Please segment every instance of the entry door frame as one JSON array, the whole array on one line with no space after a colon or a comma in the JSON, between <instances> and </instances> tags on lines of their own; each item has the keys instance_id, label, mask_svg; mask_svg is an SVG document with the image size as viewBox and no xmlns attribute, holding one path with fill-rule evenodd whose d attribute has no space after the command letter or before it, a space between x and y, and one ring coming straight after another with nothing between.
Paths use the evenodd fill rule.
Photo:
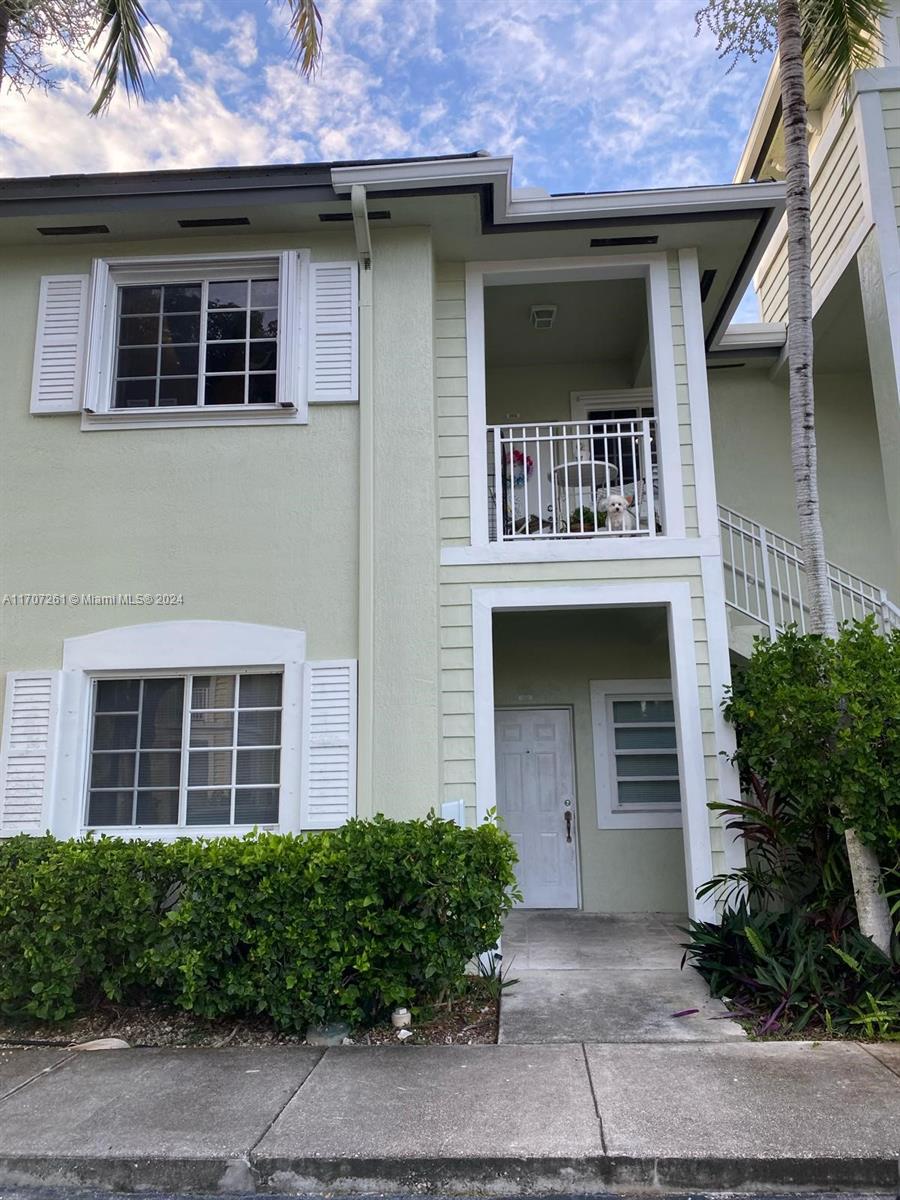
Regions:
<instances>
[{"instance_id":1,"label":"entry door frame","mask_svg":"<svg viewBox=\"0 0 900 1200\"><path fill-rule=\"evenodd\" d=\"M698 671L694 642L691 592L688 580L638 580L621 583L588 583L577 585L518 585L472 588L476 804L479 824L496 805L493 652L493 617L494 611L580 609L600 609L610 607L665 607L667 614L670 669L678 726L679 770L683 790L682 813L688 912L694 920L717 920L714 898L697 899L696 890L713 876L712 846L700 708Z\"/></svg>"},{"instance_id":2,"label":"entry door frame","mask_svg":"<svg viewBox=\"0 0 900 1200\"><path fill-rule=\"evenodd\" d=\"M580 850L579 814L580 806L577 772L577 760L575 742L574 706L563 704L525 704L515 705L503 704L494 708L495 717L498 712L537 711L565 711L568 717L572 766L572 775L575 810L575 865L576 887L576 909L559 909L560 912L582 911L583 905Z\"/></svg>"}]
</instances>

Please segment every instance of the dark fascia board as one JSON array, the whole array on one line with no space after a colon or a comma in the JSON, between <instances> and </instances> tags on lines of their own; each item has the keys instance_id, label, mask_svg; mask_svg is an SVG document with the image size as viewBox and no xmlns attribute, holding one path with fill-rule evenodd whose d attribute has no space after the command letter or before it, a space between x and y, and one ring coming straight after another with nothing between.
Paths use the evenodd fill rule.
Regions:
<instances>
[{"instance_id":1,"label":"dark fascia board","mask_svg":"<svg viewBox=\"0 0 900 1200\"><path fill-rule=\"evenodd\" d=\"M727 364L735 359L746 360L761 360L768 361L779 358L783 348L774 346L750 346L719 349L708 351L706 355L709 366Z\"/></svg>"},{"instance_id":2,"label":"dark fascia board","mask_svg":"<svg viewBox=\"0 0 900 1200\"><path fill-rule=\"evenodd\" d=\"M153 198L169 195L181 197L188 195L199 203L218 193L240 192L245 200L249 193L276 193L289 189L297 200L296 189L324 191L331 200L336 199L331 184L331 171L336 168L369 165L390 165L407 162L455 160L480 157L480 151L462 154L425 157L243 167L218 167L197 169L116 173L58 175L0 179L0 212L7 212L7 205L23 206L21 212L36 212L36 207L49 201L56 204L83 201L110 203L126 198Z\"/></svg>"}]
</instances>

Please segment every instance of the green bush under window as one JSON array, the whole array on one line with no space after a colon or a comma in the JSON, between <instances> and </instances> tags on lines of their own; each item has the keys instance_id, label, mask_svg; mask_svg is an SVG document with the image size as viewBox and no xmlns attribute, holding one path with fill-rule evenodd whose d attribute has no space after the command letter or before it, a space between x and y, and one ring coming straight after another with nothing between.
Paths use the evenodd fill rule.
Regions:
<instances>
[{"instance_id":1,"label":"green bush under window","mask_svg":"<svg viewBox=\"0 0 900 1200\"><path fill-rule=\"evenodd\" d=\"M103 1001L168 1004L205 1016L266 1014L280 1028L302 1032L308 1024L340 1019L356 1024L374 1020L396 1005L431 1001L458 982L470 957L494 945L511 902L515 853L509 837L491 824L467 830L438 819L400 822L378 817L370 821L351 821L338 830L298 836L265 834L164 844L103 838L74 841L21 837L0 844L0 1010L7 1016L59 1020Z\"/></svg>"}]
</instances>

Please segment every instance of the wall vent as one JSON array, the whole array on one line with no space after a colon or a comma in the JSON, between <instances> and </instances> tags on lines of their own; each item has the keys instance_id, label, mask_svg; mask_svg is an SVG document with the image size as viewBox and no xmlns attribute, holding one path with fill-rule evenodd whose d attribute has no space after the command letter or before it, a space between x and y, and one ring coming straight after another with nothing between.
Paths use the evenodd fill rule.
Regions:
<instances>
[{"instance_id":1,"label":"wall vent","mask_svg":"<svg viewBox=\"0 0 900 1200\"><path fill-rule=\"evenodd\" d=\"M633 236L620 236L591 238L590 243L591 248L609 247L654 245L658 243L658 235L635 235Z\"/></svg>"},{"instance_id":2,"label":"wall vent","mask_svg":"<svg viewBox=\"0 0 900 1200\"><path fill-rule=\"evenodd\" d=\"M69 226L37 227L37 232L44 236L72 236L102 234L110 233L108 226L104 224L95 225Z\"/></svg>"},{"instance_id":3,"label":"wall vent","mask_svg":"<svg viewBox=\"0 0 900 1200\"><path fill-rule=\"evenodd\" d=\"M353 213L319 213L318 216L320 221L324 223L333 222L349 222L353 220ZM392 213L388 210L374 210L368 212L368 220L385 220L390 219Z\"/></svg>"},{"instance_id":4,"label":"wall vent","mask_svg":"<svg viewBox=\"0 0 900 1200\"><path fill-rule=\"evenodd\" d=\"M530 320L532 325L535 329L542 330L550 329L554 324L557 312L557 306L550 304L539 304L531 307L530 314Z\"/></svg>"},{"instance_id":5,"label":"wall vent","mask_svg":"<svg viewBox=\"0 0 900 1200\"><path fill-rule=\"evenodd\" d=\"M188 229L211 228L234 226L245 226L250 225L250 218L243 216L237 217L182 219L178 219L178 225L182 228Z\"/></svg>"}]
</instances>

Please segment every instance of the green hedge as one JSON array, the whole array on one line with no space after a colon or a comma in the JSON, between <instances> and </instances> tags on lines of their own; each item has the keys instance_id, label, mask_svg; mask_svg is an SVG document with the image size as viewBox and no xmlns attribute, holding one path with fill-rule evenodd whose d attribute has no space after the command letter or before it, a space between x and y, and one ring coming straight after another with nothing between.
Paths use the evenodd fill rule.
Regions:
<instances>
[{"instance_id":1,"label":"green hedge","mask_svg":"<svg viewBox=\"0 0 900 1200\"><path fill-rule=\"evenodd\" d=\"M370 1021L396 1005L426 1002L457 983L470 956L495 944L514 884L515 852L509 837L491 824L464 830L432 816L422 821L353 820L338 830L298 836L263 834L164 844L109 839L70 841L21 837L0 844L0 1011L9 1016L60 1020L106 999L126 1003L162 1002L206 1016L267 1014L280 1028L302 1032L308 1024L343 1018L353 1024Z\"/></svg>"}]
</instances>

